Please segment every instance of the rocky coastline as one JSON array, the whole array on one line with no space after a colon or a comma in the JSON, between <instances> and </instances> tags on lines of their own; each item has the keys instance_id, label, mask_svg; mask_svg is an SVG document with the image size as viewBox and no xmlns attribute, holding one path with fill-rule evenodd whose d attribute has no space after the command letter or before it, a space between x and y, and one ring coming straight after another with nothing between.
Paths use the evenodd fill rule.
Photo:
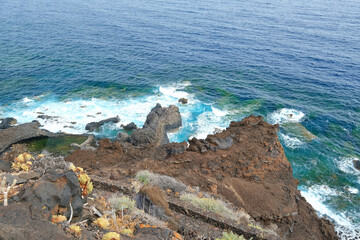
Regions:
<instances>
[{"instance_id":1,"label":"rocky coastline","mask_svg":"<svg viewBox=\"0 0 360 240\"><path fill-rule=\"evenodd\" d=\"M0 239L207 239L230 239L231 234L239 239L327 239L338 239L332 223L318 216L313 208L301 195L297 189L298 181L293 177L292 170L277 135L278 127L265 122L261 116L250 116L239 122L232 122L228 128L202 139L193 138L188 142L170 143L167 134L178 130L182 125L180 112L176 106L163 107L158 103L148 115L142 129L133 124L126 125L115 140L97 139L92 135L85 135L85 141L69 144L69 154L55 154L42 149L30 150L29 142L39 138L55 138L66 135L42 130L37 121L13 126L17 122L11 119L4 121L0 130L0 176L1 180L0 205ZM91 124L91 132L105 123L122 121L116 118ZM6 198L9 205L4 205Z\"/></svg>"}]
</instances>

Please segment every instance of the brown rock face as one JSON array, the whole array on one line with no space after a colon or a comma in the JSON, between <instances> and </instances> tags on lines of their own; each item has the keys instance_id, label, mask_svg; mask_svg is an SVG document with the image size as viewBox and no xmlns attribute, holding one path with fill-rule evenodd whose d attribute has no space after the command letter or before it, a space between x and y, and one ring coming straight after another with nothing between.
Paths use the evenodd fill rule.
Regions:
<instances>
[{"instance_id":1,"label":"brown rock face","mask_svg":"<svg viewBox=\"0 0 360 240\"><path fill-rule=\"evenodd\" d=\"M292 176L292 168L286 157L282 146L278 139L277 133L278 127L264 122L262 117L250 116L239 122L232 122L228 128L222 132L214 135L210 135L204 140L193 139L186 151L175 154L163 154L160 148L143 148L122 144L122 150L116 150L116 159L101 146L99 150L92 152L86 152L86 157L80 166L92 168L94 161L99 161L99 173L115 166L123 172L127 172L132 176L139 170L145 169L177 178L189 186L199 186L203 190L217 193L224 199L231 202L238 208L242 208L258 221L262 222L265 226L276 223L278 235L286 239L296 240L311 239L325 240L338 239L333 226L330 222L317 216L315 210L305 200L297 189L298 181ZM79 150L69 157L70 161L79 159L80 153L85 154L84 151ZM109 147L114 148L118 143L109 143Z\"/></svg>"}]
</instances>

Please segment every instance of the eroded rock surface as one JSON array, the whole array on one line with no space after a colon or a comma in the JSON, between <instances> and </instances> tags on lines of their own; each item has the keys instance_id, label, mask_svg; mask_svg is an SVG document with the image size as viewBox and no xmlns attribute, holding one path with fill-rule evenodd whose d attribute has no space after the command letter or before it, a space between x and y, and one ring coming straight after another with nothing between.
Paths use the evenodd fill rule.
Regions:
<instances>
[{"instance_id":1,"label":"eroded rock surface","mask_svg":"<svg viewBox=\"0 0 360 240\"><path fill-rule=\"evenodd\" d=\"M120 119L117 115L116 117L105 119L98 122L91 122L86 125L85 128L87 130L90 132L92 132L98 129L102 126L107 123L116 123L120 122Z\"/></svg>"},{"instance_id":2,"label":"eroded rock surface","mask_svg":"<svg viewBox=\"0 0 360 240\"><path fill-rule=\"evenodd\" d=\"M308 239L338 239L333 226L329 221L318 217L314 209L305 200L297 189L298 181L292 176L292 168L286 157L282 146L277 136L278 126L269 124L263 121L262 117L250 116L239 122L232 122L226 130L209 136L204 140L197 140L189 141L190 145L186 150L181 149L177 154L168 154L163 147L155 146L147 147L135 146L129 143L120 143L108 141L96 151L92 152L78 150L68 157L70 161L78 161L81 166L94 170L94 174L105 174L116 167L118 171L122 173L122 177L133 177L137 171L147 169L153 172L171 176L180 180L188 186L196 186L205 191L214 192L237 207L245 210L252 218L266 226L272 226L283 239L299 240ZM156 126L154 119L161 119L156 111L161 111L158 106L147 120L147 126ZM172 128L179 125L175 117L172 121L167 121Z\"/></svg>"},{"instance_id":3,"label":"eroded rock surface","mask_svg":"<svg viewBox=\"0 0 360 240\"><path fill-rule=\"evenodd\" d=\"M11 146L11 145L21 141L33 138L44 136L49 137L49 136L53 136L54 134L47 131L39 128L40 124L39 123L35 121L35 122L26 123L5 129L0 130L0 153L2 152Z\"/></svg>"}]
</instances>

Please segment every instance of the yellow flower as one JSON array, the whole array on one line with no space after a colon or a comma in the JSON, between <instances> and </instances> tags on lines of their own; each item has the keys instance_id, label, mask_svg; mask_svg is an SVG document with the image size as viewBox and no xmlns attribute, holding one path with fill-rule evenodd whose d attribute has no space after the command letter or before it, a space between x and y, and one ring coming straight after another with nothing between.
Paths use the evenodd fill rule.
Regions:
<instances>
[{"instance_id":1,"label":"yellow flower","mask_svg":"<svg viewBox=\"0 0 360 240\"><path fill-rule=\"evenodd\" d=\"M120 240L120 234L119 234L115 232L110 232L106 234L105 234L102 239L103 240Z\"/></svg>"},{"instance_id":2,"label":"yellow flower","mask_svg":"<svg viewBox=\"0 0 360 240\"><path fill-rule=\"evenodd\" d=\"M68 219L64 216L62 215L53 215L52 218L51 222L56 223L54 224L65 221Z\"/></svg>"},{"instance_id":3,"label":"yellow flower","mask_svg":"<svg viewBox=\"0 0 360 240\"><path fill-rule=\"evenodd\" d=\"M75 173L76 169L76 168L72 163L69 168L69 170L73 170Z\"/></svg>"},{"instance_id":4,"label":"yellow flower","mask_svg":"<svg viewBox=\"0 0 360 240\"><path fill-rule=\"evenodd\" d=\"M71 226L70 226L68 230L72 233L78 236L81 235L81 228L79 226L73 225Z\"/></svg>"},{"instance_id":5,"label":"yellow flower","mask_svg":"<svg viewBox=\"0 0 360 240\"><path fill-rule=\"evenodd\" d=\"M25 162L23 154L21 154L17 157L17 161L21 162ZM15 160L16 160L16 159L15 158Z\"/></svg>"},{"instance_id":6,"label":"yellow flower","mask_svg":"<svg viewBox=\"0 0 360 240\"><path fill-rule=\"evenodd\" d=\"M87 192L87 194L90 194L92 192L93 188L93 183L89 181L87 184L86 188Z\"/></svg>"},{"instance_id":7,"label":"yellow flower","mask_svg":"<svg viewBox=\"0 0 360 240\"><path fill-rule=\"evenodd\" d=\"M94 225L95 224L104 229L109 229L110 225L109 221L107 219L103 218L98 218L98 219L94 221Z\"/></svg>"},{"instance_id":8,"label":"yellow flower","mask_svg":"<svg viewBox=\"0 0 360 240\"><path fill-rule=\"evenodd\" d=\"M84 185L89 181L90 181L90 179L87 174L80 174L79 178L79 182Z\"/></svg>"}]
</instances>

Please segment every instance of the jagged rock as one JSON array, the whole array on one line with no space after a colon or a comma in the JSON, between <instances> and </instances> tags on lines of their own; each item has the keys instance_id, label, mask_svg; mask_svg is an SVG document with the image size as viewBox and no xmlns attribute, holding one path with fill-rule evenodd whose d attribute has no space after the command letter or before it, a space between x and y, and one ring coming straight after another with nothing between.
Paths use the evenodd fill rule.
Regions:
<instances>
[{"instance_id":1,"label":"jagged rock","mask_svg":"<svg viewBox=\"0 0 360 240\"><path fill-rule=\"evenodd\" d=\"M11 163L7 161L1 160L0 161L0 171L5 172L10 172L12 171L11 167Z\"/></svg>"},{"instance_id":2,"label":"jagged rock","mask_svg":"<svg viewBox=\"0 0 360 240\"><path fill-rule=\"evenodd\" d=\"M81 195L81 190L77 176L72 170L69 170L64 173L48 172L39 180L32 185L26 188L24 192L20 193L19 198L20 201L29 203L31 212L36 214L39 217L44 219L51 220L51 216L58 214L70 217L70 202L73 209L73 217L81 217L83 209L83 205Z\"/></svg>"},{"instance_id":3,"label":"jagged rock","mask_svg":"<svg viewBox=\"0 0 360 240\"><path fill-rule=\"evenodd\" d=\"M125 129L123 130L129 131L134 130L138 128L134 122L132 122L126 125L122 125L122 127Z\"/></svg>"},{"instance_id":4,"label":"jagged rock","mask_svg":"<svg viewBox=\"0 0 360 240\"><path fill-rule=\"evenodd\" d=\"M207 152L208 150L212 151L216 151L218 149L224 150L229 148L234 144L234 140L232 136L222 136L220 132L216 135L209 135L205 140L201 139L199 140L196 138L189 140L189 144L190 144L188 149L189 151L193 151L203 153Z\"/></svg>"},{"instance_id":5,"label":"jagged rock","mask_svg":"<svg viewBox=\"0 0 360 240\"><path fill-rule=\"evenodd\" d=\"M162 146L160 147L163 148L164 148L166 153L169 155L173 155L180 154L186 151L187 147L187 143L188 142L184 141L180 143L169 143Z\"/></svg>"},{"instance_id":6,"label":"jagged rock","mask_svg":"<svg viewBox=\"0 0 360 240\"><path fill-rule=\"evenodd\" d=\"M188 99L184 98L181 98L177 101L183 104L187 104L188 103Z\"/></svg>"},{"instance_id":7,"label":"jagged rock","mask_svg":"<svg viewBox=\"0 0 360 240\"><path fill-rule=\"evenodd\" d=\"M33 164L33 169L37 172L43 173L47 171L52 170L60 172L60 173L69 169L70 163L65 161L63 157L62 156L54 157L50 156L46 156L46 157L41 158L34 161Z\"/></svg>"},{"instance_id":8,"label":"jagged rock","mask_svg":"<svg viewBox=\"0 0 360 240\"><path fill-rule=\"evenodd\" d=\"M124 142L130 142L130 135L124 132L119 132L116 138L117 141Z\"/></svg>"},{"instance_id":9,"label":"jagged rock","mask_svg":"<svg viewBox=\"0 0 360 240\"><path fill-rule=\"evenodd\" d=\"M353 160L353 164L356 169L360 170L360 160Z\"/></svg>"},{"instance_id":10,"label":"jagged rock","mask_svg":"<svg viewBox=\"0 0 360 240\"><path fill-rule=\"evenodd\" d=\"M14 118L10 117L8 118L2 119L0 125L0 129L4 129L8 128L17 123L17 120Z\"/></svg>"},{"instance_id":11,"label":"jagged rock","mask_svg":"<svg viewBox=\"0 0 360 240\"><path fill-rule=\"evenodd\" d=\"M168 107L163 107L158 103L151 111L148 115L146 120L142 129L138 129L133 132L131 136L132 141L135 145L139 145L151 143L158 146L169 143L169 140L166 133L175 131L182 126L182 122L180 113L178 107L171 105Z\"/></svg>"},{"instance_id":12,"label":"jagged rock","mask_svg":"<svg viewBox=\"0 0 360 240\"><path fill-rule=\"evenodd\" d=\"M23 240L56 239L71 239L66 235L64 231L59 228L55 225L44 219L36 216L31 212L31 208L30 203L14 203L5 207L0 204L0 239L5 240Z\"/></svg>"},{"instance_id":13,"label":"jagged rock","mask_svg":"<svg viewBox=\"0 0 360 240\"><path fill-rule=\"evenodd\" d=\"M103 120L102 120L98 122L91 122L86 125L85 129L89 131L90 132L92 132L98 129L103 125L107 123L113 122L111 123L116 123L120 122L120 119L117 115L116 117L110 118Z\"/></svg>"},{"instance_id":14,"label":"jagged rock","mask_svg":"<svg viewBox=\"0 0 360 240\"><path fill-rule=\"evenodd\" d=\"M144 128L140 129L135 129L131 135L131 142L135 144L133 145L144 145L152 143L155 141L156 133L154 129L150 128Z\"/></svg>"},{"instance_id":15,"label":"jagged rock","mask_svg":"<svg viewBox=\"0 0 360 240\"><path fill-rule=\"evenodd\" d=\"M0 153L7 149L8 148L13 144L18 142L32 138L46 136L48 137L56 135L45 130L39 129L39 125L40 126L38 122L32 122L30 123L20 124L20 125L5 129L0 130Z\"/></svg>"}]
</instances>

